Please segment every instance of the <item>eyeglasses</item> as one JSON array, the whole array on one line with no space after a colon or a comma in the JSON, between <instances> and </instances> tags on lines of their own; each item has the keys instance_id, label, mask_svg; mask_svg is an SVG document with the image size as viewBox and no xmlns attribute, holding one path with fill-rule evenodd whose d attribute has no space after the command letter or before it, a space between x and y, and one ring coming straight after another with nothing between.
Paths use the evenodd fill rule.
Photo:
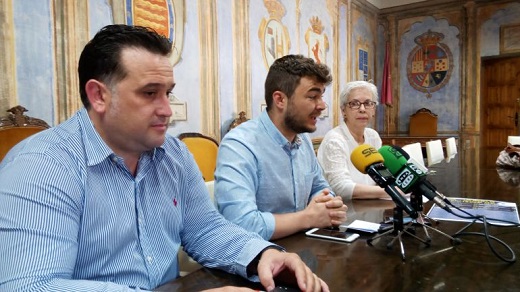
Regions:
<instances>
[{"instance_id":1,"label":"eyeglasses","mask_svg":"<svg viewBox=\"0 0 520 292\"><path fill-rule=\"evenodd\" d=\"M374 108L377 103L377 102L372 101L368 100L362 103L361 102L357 100L354 100L347 103L349 108L354 109L358 109L362 106L360 105L364 105L365 109L370 109Z\"/></svg>"}]
</instances>

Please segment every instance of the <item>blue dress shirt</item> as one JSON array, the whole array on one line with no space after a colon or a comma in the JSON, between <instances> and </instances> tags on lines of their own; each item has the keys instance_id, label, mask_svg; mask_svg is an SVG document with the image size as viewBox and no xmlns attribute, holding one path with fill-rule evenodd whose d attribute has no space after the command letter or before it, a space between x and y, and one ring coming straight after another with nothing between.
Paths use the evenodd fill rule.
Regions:
<instances>
[{"instance_id":1,"label":"blue dress shirt","mask_svg":"<svg viewBox=\"0 0 520 292\"><path fill-rule=\"evenodd\" d=\"M58 126L32 136L14 147L0 165L0 291L30 290L61 291L118 291L152 289L178 277L177 253L180 245L196 260L207 267L215 267L246 277L246 267L260 251L271 244L227 221L217 211L212 203L195 161L183 143L168 135L163 146L141 154L135 178L128 170L120 157L116 156L96 132L84 108L69 120Z\"/></svg>"},{"instance_id":2,"label":"blue dress shirt","mask_svg":"<svg viewBox=\"0 0 520 292\"><path fill-rule=\"evenodd\" d=\"M331 189L324 178L316 157L312 143L308 134L299 134L294 141L288 141L273 124L265 110L259 118L248 121L233 129L225 135L219 147L215 177L215 196L219 210L227 219L243 227L247 230L256 232L266 239L271 239L275 229L275 220L273 214L292 213L305 209L313 196L318 194L325 188Z\"/></svg>"}]
</instances>

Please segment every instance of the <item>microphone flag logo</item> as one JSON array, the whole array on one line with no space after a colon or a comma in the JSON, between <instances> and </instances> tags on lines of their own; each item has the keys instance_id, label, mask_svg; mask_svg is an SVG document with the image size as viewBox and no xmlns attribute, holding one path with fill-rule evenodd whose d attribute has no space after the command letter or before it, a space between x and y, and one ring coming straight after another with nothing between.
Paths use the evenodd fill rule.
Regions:
<instances>
[{"instance_id":1,"label":"microphone flag logo","mask_svg":"<svg viewBox=\"0 0 520 292\"><path fill-rule=\"evenodd\" d=\"M364 157L367 157L377 153L379 152L374 148L372 147L367 147L367 148L362 150L362 155L363 153Z\"/></svg>"},{"instance_id":2,"label":"microphone flag logo","mask_svg":"<svg viewBox=\"0 0 520 292\"><path fill-rule=\"evenodd\" d=\"M421 170L418 166L412 163L411 164L410 162L409 167L419 175L421 175L425 174L425 172Z\"/></svg>"},{"instance_id":3,"label":"microphone flag logo","mask_svg":"<svg viewBox=\"0 0 520 292\"><path fill-rule=\"evenodd\" d=\"M406 169L402 171L395 179L396 184L402 189L407 189L411 182L414 181L415 176L414 175L410 170Z\"/></svg>"}]
</instances>

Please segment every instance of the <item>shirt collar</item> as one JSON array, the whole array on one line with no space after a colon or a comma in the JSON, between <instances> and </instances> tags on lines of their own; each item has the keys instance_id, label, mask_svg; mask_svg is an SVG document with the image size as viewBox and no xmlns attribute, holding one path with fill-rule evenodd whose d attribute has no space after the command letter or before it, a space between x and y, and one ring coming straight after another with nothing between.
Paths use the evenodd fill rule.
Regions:
<instances>
[{"instance_id":1,"label":"shirt collar","mask_svg":"<svg viewBox=\"0 0 520 292\"><path fill-rule=\"evenodd\" d=\"M265 110L261 113L260 117L260 121L266 130L269 136L273 138L273 140L283 148L292 149L294 148L298 150L302 143L302 139L298 133L296 136L294 142L288 141L286 137L282 135L282 134L274 124Z\"/></svg>"},{"instance_id":2,"label":"shirt collar","mask_svg":"<svg viewBox=\"0 0 520 292\"><path fill-rule=\"evenodd\" d=\"M80 127L82 130L82 139L85 146L85 155L87 159L87 165L90 166L96 165L108 158L113 160L118 158L117 156L101 137L95 129L86 109L82 108L79 112L79 119ZM146 152L142 155L149 155L153 161L153 159L161 159L164 154L164 150L162 146Z\"/></svg>"}]
</instances>

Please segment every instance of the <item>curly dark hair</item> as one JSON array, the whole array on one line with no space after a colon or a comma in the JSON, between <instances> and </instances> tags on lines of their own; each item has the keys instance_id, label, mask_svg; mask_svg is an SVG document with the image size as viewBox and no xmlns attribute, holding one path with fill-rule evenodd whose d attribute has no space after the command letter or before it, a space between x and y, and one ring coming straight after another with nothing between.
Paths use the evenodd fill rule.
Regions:
<instances>
[{"instance_id":1,"label":"curly dark hair","mask_svg":"<svg viewBox=\"0 0 520 292\"><path fill-rule=\"evenodd\" d=\"M159 34L150 28L139 26L132 26L119 24L104 26L86 45L81 54L78 65L78 71L81 101L88 110L91 106L86 94L85 87L88 80L94 79L109 85L116 83L124 78L127 73L121 62L121 52L127 47L142 48L150 52L164 56L169 56L172 51L172 43L164 36Z\"/></svg>"},{"instance_id":2,"label":"curly dark hair","mask_svg":"<svg viewBox=\"0 0 520 292\"><path fill-rule=\"evenodd\" d=\"M304 57L303 55L287 55L274 61L274 63L270 66L265 83L265 98L267 109L269 112L273 102L272 94L276 91L280 91L286 94L289 98L292 96L302 77L308 77L315 78L319 82L328 85L333 81L328 66L324 64L318 64L311 58Z\"/></svg>"}]
</instances>

